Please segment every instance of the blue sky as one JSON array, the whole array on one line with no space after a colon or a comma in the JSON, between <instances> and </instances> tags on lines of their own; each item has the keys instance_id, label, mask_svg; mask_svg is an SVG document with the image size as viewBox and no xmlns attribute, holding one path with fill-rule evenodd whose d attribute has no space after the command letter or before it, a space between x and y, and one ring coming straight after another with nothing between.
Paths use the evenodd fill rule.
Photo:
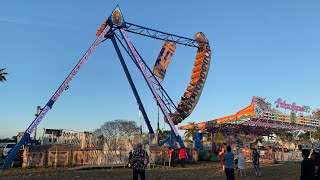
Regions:
<instances>
[{"instance_id":1,"label":"blue sky","mask_svg":"<svg viewBox=\"0 0 320 180\"><path fill-rule=\"evenodd\" d=\"M10 137L27 128L34 118L36 105L44 106L49 99L95 39L95 34L101 24L117 4L119 4L126 21L186 37L193 37L196 32L203 31L210 41L213 52L210 72L202 95L195 110L182 124L205 121L231 114L247 106L254 95L265 97L272 103L279 97L291 102L295 101L299 105L305 104L313 108L320 107L319 98L320 86L318 82L320 62L320 1L277 0L263 1L248 0L238 1L203 1L199 3L192 1L102 1L14 1L0 1L0 44L1 52L0 67L6 67L9 74L7 82L0 84L0 138ZM97 48L71 83L69 90L65 91L39 126L39 128L60 128L76 130L93 130L108 120L121 119L138 120L138 109L135 99L110 41L106 41ZM189 82L196 51L196 49L182 46L178 46L170 65L163 85L174 101L178 102ZM127 57L128 65L152 124L156 129L157 107L147 86L141 75ZM152 67L163 42L156 40L128 34L131 40L148 63ZM163 120L160 127L164 127Z\"/></svg>"}]
</instances>

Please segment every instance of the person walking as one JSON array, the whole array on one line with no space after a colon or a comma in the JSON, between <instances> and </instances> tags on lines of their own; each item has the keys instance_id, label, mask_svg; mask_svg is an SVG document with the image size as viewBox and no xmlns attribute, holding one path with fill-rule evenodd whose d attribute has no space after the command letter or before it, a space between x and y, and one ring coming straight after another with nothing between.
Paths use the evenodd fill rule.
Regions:
<instances>
[{"instance_id":1,"label":"person walking","mask_svg":"<svg viewBox=\"0 0 320 180\"><path fill-rule=\"evenodd\" d=\"M240 177L246 177L246 170L245 172L246 166L245 157L242 153L242 151L240 148L239 153L237 157L238 161L238 166L240 173Z\"/></svg>"},{"instance_id":2,"label":"person walking","mask_svg":"<svg viewBox=\"0 0 320 180\"><path fill-rule=\"evenodd\" d=\"M181 147L180 151L179 152L179 158L181 161L181 167L183 167L184 169L185 165L185 161L187 157L187 153L184 147Z\"/></svg>"},{"instance_id":3,"label":"person walking","mask_svg":"<svg viewBox=\"0 0 320 180\"><path fill-rule=\"evenodd\" d=\"M234 155L231 151L231 147L229 145L227 148L227 153L223 156L223 160L225 163L225 172L227 179L228 180L235 180L234 173Z\"/></svg>"},{"instance_id":4,"label":"person walking","mask_svg":"<svg viewBox=\"0 0 320 180\"><path fill-rule=\"evenodd\" d=\"M137 149L133 151L131 160L131 164L133 169L133 180L137 180L140 174L140 176L141 180L145 180L145 169L147 165L149 162L149 158L148 153L144 150L142 148L142 144L140 143L137 144Z\"/></svg>"},{"instance_id":5,"label":"person walking","mask_svg":"<svg viewBox=\"0 0 320 180\"><path fill-rule=\"evenodd\" d=\"M261 177L260 162L259 160L260 156L260 155L256 148L254 148L253 151L253 161L254 169L256 176Z\"/></svg>"}]
</instances>

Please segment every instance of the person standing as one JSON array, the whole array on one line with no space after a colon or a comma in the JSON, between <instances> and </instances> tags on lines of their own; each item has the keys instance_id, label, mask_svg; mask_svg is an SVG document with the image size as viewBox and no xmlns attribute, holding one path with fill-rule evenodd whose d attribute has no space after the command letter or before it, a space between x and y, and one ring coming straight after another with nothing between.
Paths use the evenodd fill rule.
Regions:
<instances>
[{"instance_id":1,"label":"person standing","mask_svg":"<svg viewBox=\"0 0 320 180\"><path fill-rule=\"evenodd\" d=\"M133 180L137 180L140 174L140 176L141 180L145 180L145 169L147 165L149 162L149 158L148 153L144 150L142 148L142 144L140 143L137 144L137 149L133 151L132 156L131 163L133 170Z\"/></svg>"},{"instance_id":2,"label":"person standing","mask_svg":"<svg viewBox=\"0 0 320 180\"><path fill-rule=\"evenodd\" d=\"M225 163L225 172L227 179L228 180L235 180L234 173L234 155L231 151L231 147L229 145L227 148L227 153L223 156L223 160Z\"/></svg>"},{"instance_id":3,"label":"person standing","mask_svg":"<svg viewBox=\"0 0 320 180\"><path fill-rule=\"evenodd\" d=\"M167 154L169 158L169 167L174 167L174 154L173 156L174 150L171 148L169 148L167 152Z\"/></svg>"},{"instance_id":4,"label":"person standing","mask_svg":"<svg viewBox=\"0 0 320 180\"><path fill-rule=\"evenodd\" d=\"M132 153L132 149L129 153L128 160L128 167L131 167L131 161L133 154Z\"/></svg>"},{"instance_id":5,"label":"person standing","mask_svg":"<svg viewBox=\"0 0 320 180\"><path fill-rule=\"evenodd\" d=\"M225 170L225 163L223 159L224 155L225 155L225 151L224 147L222 147L220 152L219 153L219 159L223 170Z\"/></svg>"},{"instance_id":6,"label":"person standing","mask_svg":"<svg viewBox=\"0 0 320 180\"><path fill-rule=\"evenodd\" d=\"M320 173L320 169L319 165L320 167L320 163L319 154L317 152L313 151L313 153L311 155L311 160L313 161L314 173L314 180L319 180L320 178L319 179Z\"/></svg>"},{"instance_id":7,"label":"person standing","mask_svg":"<svg viewBox=\"0 0 320 180\"><path fill-rule=\"evenodd\" d=\"M180 151L179 152L179 158L181 161L181 167L183 167L184 169L185 165L185 161L187 157L187 153L184 147L181 147Z\"/></svg>"},{"instance_id":8,"label":"person standing","mask_svg":"<svg viewBox=\"0 0 320 180\"><path fill-rule=\"evenodd\" d=\"M253 151L253 163L254 169L256 176L261 177L260 164L260 160L259 162L260 155L256 148L254 148Z\"/></svg>"},{"instance_id":9,"label":"person standing","mask_svg":"<svg viewBox=\"0 0 320 180\"><path fill-rule=\"evenodd\" d=\"M240 173L240 177L246 177L246 172L245 170L246 166L245 157L242 153L242 150L239 150L239 153L237 158L238 160L238 166Z\"/></svg>"}]
</instances>

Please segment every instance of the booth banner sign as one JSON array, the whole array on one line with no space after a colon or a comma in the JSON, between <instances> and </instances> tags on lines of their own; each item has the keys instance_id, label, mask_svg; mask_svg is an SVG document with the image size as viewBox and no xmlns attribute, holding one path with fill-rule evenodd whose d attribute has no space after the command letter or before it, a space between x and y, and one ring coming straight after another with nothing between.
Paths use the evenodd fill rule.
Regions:
<instances>
[{"instance_id":1,"label":"booth banner sign","mask_svg":"<svg viewBox=\"0 0 320 180\"><path fill-rule=\"evenodd\" d=\"M291 104L287 104L285 100L284 101L280 98L279 97L275 103L276 104L276 108L282 108L287 109L298 112L298 111L302 112L306 112L309 113L310 111L310 107L308 106L302 105L304 106L297 106L295 102L294 102Z\"/></svg>"}]
</instances>

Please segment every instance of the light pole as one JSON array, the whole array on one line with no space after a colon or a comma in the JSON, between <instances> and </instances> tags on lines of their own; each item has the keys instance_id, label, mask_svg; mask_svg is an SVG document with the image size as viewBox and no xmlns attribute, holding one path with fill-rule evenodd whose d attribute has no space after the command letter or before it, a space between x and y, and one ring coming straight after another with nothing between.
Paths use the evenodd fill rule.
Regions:
<instances>
[{"instance_id":1,"label":"light pole","mask_svg":"<svg viewBox=\"0 0 320 180\"><path fill-rule=\"evenodd\" d=\"M41 106L37 106L36 111L35 117L36 115L36 117L39 116L41 110L42 110ZM35 127L34 132L34 140L36 140L37 127Z\"/></svg>"}]
</instances>

